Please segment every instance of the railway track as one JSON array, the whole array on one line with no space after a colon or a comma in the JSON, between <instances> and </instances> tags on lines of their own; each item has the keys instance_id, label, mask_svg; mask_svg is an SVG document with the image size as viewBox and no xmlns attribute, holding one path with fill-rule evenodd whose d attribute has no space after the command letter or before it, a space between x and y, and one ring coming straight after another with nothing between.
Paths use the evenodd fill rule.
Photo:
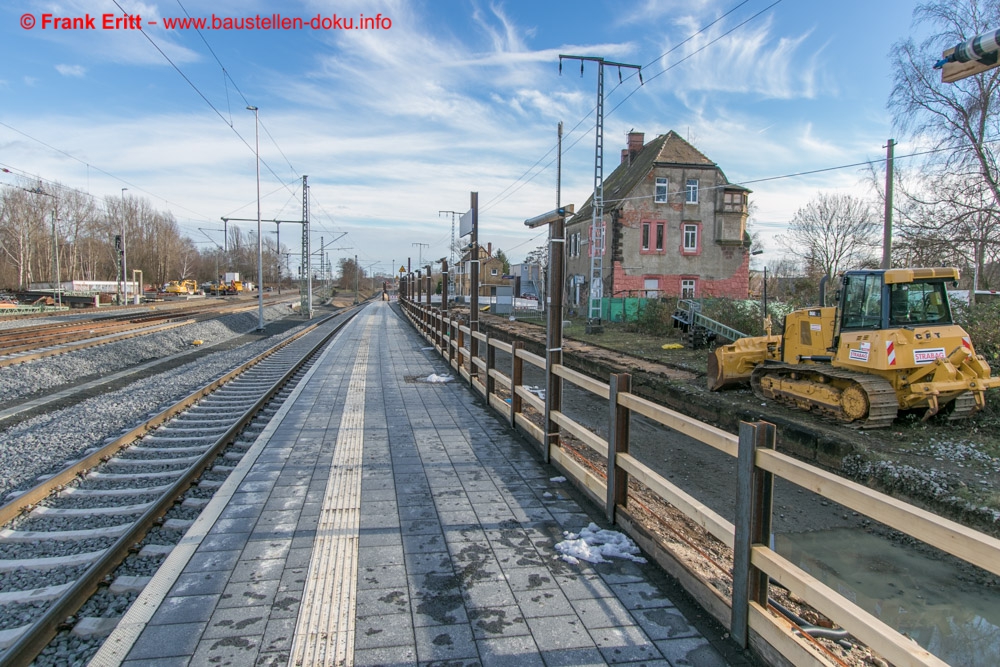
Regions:
<instances>
[{"instance_id":1,"label":"railway track","mask_svg":"<svg viewBox=\"0 0 1000 667\"><path fill-rule=\"evenodd\" d=\"M41 655L39 664L63 664L68 658L57 648L43 653L53 637L68 632L84 637L101 637L109 631L121 613L196 516L328 341L355 315L357 308L325 319L273 347L116 438L93 448L87 455L0 507L0 661L0 665L24 665ZM128 556L133 564L121 566L125 576L111 576ZM104 611L90 609L74 617L85 604ZM91 600L96 591L101 602Z\"/></svg>"},{"instance_id":2,"label":"railway track","mask_svg":"<svg viewBox=\"0 0 1000 667\"><path fill-rule=\"evenodd\" d=\"M233 314L253 309L258 306L245 303L201 304L195 307L139 314L132 313L83 321L59 322L14 329L0 332L0 368L138 336L159 332L227 314Z\"/></svg>"}]
</instances>

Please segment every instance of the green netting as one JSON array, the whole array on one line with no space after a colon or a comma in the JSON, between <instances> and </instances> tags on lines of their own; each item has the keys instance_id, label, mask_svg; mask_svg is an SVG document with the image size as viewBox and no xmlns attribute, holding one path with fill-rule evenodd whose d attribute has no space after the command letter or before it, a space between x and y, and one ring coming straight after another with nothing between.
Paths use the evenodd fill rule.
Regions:
<instances>
[{"instance_id":1,"label":"green netting","mask_svg":"<svg viewBox=\"0 0 1000 667\"><path fill-rule=\"evenodd\" d=\"M646 303L656 299L652 299L633 297L615 297L613 298L603 298L601 304L601 316L603 320L610 322L636 322Z\"/></svg>"}]
</instances>

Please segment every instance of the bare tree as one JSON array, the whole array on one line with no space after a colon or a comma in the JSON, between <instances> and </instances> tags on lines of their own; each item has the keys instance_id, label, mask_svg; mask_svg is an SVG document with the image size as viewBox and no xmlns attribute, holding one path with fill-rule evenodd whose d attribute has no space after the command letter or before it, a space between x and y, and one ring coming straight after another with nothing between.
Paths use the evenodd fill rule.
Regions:
<instances>
[{"instance_id":1,"label":"bare tree","mask_svg":"<svg viewBox=\"0 0 1000 667\"><path fill-rule=\"evenodd\" d=\"M894 86L888 104L899 130L933 142L934 148L945 149L929 156L928 162L936 171L981 178L991 194L995 204L1000 204L1000 193L995 148L991 141L1000 129L998 110L1000 87L1000 69L994 69L951 84L940 82L938 72L929 66L943 50L1000 25L1000 4L992 0L938 0L918 5L914 12L914 26L928 26L932 34L917 47L911 39L897 43L893 51Z\"/></svg>"},{"instance_id":2,"label":"bare tree","mask_svg":"<svg viewBox=\"0 0 1000 667\"><path fill-rule=\"evenodd\" d=\"M931 34L917 47L911 39L899 42L893 50L894 87L888 102L899 131L931 143L936 150L928 155L909 188L904 177L897 202L898 242L895 246L896 263L917 264L950 264L964 268L978 288L989 284L991 263L1000 255L1000 220L995 213L1000 206L1000 175L994 141L1000 128L999 100L1000 70L995 69L952 83L942 83L931 65L943 50L1000 25L1000 4L993 0L932 1L918 5L914 12L914 25Z\"/></svg>"},{"instance_id":3,"label":"bare tree","mask_svg":"<svg viewBox=\"0 0 1000 667\"><path fill-rule=\"evenodd\" d=\"M808 272L820 275L834 275L841 270L870 263L874 255L875 246L873 239L880 238L877 233L880 226L875 218L870 201L851 195L836 193L819 193L816 197L795 213L791 221L788 233L777 237L793 254L803 259Z\"/></svg>"}]
</instances>

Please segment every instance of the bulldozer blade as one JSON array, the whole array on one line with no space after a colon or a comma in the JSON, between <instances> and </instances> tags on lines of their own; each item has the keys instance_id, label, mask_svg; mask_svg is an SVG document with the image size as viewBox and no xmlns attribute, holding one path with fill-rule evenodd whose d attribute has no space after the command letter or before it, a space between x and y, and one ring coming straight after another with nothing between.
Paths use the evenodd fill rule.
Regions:
<instances>
[{"instance_id":1,"label":"bulldozer blade","mask_svg":"<svg viewBox=\"0 0 1000 667\"><path fill-rule=\"evenodd\" d=\"M723 348L719 347L712 351L709 355L707 361L707 377L708 389L711 391L717 391L724 388L741 384L749 381L749 375L742 377L733 377L725 373L725 364L722 357L723 353Z\"/></svg>"}]
</instances>

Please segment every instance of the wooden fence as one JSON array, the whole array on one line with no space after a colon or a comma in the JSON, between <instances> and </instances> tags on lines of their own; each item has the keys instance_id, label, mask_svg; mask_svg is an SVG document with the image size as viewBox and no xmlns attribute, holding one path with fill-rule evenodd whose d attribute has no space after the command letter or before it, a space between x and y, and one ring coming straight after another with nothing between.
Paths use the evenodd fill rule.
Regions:
<instances>
[{"instance_id":1,"label":"wooden fence","mask_svg":"<svg viewBox=\"0 0 1000 667\"><path fill-rule=\"evenodd\" d=\"M769 548L774 478L781 478L1000 576L1000 541L989 536L775 451L775 427L767 422L741 423L737 436L632 394L629 374L613 374L606 384L559 364L548 370L544 358L526 351L520 343L505 343L475 331L439 310L403 300L402 307L416 328L487 403L541 447L553 440L542 453L594 501L604 506L608 518L628 533L690 592L717 620L729 628L734 640L743 647L751 647L770 664L836 665L823 651L768 605L768 581L772 580L855 636L896 667L947 664ZM637 413L737 459L737 503L734 524L629 454L629 415ZM629 478L637 480L733 551L733 592L730 599L690 571L635 521L629 509ZM604 479L551 438L524 413L527 406L543 416L547 406L522 383L525 362L609 402L609 439L604 439L561 412L551 410L548 419L608 461ZM496 366L496 351L509 353L512 365L507 374ZM498 396L498 386L508 398Z\"/></svg>"}]
</instances>

